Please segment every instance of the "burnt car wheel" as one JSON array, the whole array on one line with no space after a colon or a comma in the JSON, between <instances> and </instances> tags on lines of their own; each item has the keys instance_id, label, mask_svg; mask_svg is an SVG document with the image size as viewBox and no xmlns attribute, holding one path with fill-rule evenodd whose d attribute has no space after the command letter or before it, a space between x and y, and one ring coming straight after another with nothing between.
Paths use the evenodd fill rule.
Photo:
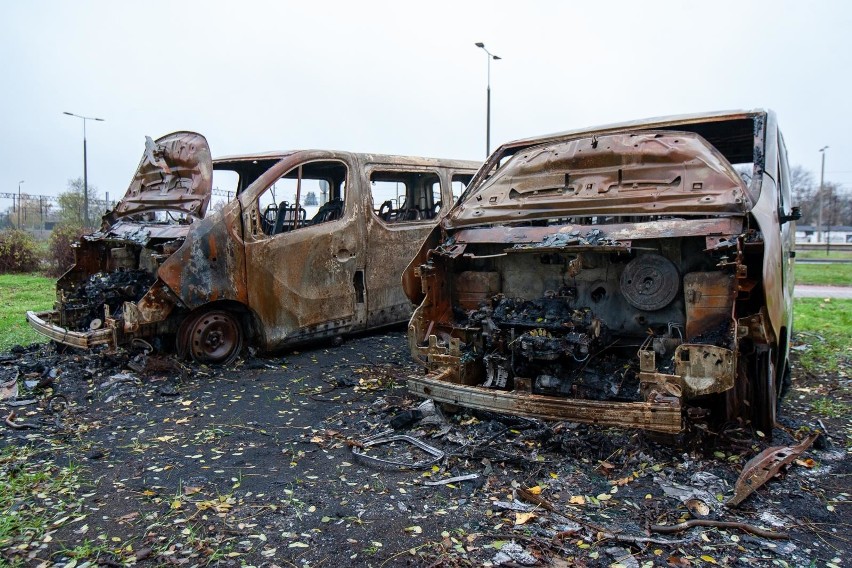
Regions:
<instances>
[{"instance_id":1,"label":"burnt car wheel","mask_svg":"<svg viewBox=\"0 0 852 568\"><path fill-rule=\"evenodd\" d=\"M180 334L181 338L180 343L185 342L184 346L179 344L179 353L182 348L195 361L205 363L227 364L235 360L243 348L244 334L240 321L231 313L221 310L212 310L190 318L186 323L185 332Z\"/></svg>"},{"instance_id":2,"label":"burnt car wheel","mask_svg":"<svg viewBox=\"0 0 852 568\"><path fill-rule=\"evenodd\" d=\"M774 350L769 350L757 354L755 358L755 371L752 386L751 408L752 414L752 424L756 429L761 431L771 438L772 431L774 427L776 418L776 411L779 397L776 385L776 366Z\"/></svg>"}]
</instances>

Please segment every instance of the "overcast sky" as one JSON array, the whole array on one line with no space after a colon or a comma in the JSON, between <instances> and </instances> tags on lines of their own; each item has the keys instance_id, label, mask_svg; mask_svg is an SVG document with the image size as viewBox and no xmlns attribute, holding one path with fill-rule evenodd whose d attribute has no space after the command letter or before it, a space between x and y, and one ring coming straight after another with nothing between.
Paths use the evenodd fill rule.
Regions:
<instances>
[{"instance_id":1,"label":"overcast sky","mask_svg":"<svg viewBox=\"0 0 852 568\"><path fill-rule=\"evenodd\" d=\"M0 4L1 131L0 192L15 192L21 179L26 193L54 195L64 191L68 179L82 176L82 123L62 111L106 119L87 126L89 182L113 198L124 193L143 151L145 134L155 138L175 130L194 130L207 136L214 156L296 148L320 148L483 160L485 151L486 54L473 45L480 40L503 60L492 62L492 147L517 138L631 119L725 109L771 108L776 111L787 142L791 163L803 165L819 177L819 149L827 144L826 177L852 189L852 88L852 1L579 2L367 2L84 2L77 2L6 1ZM0 210L12 203L0 198Z\"/></svg>"}]
</instances>

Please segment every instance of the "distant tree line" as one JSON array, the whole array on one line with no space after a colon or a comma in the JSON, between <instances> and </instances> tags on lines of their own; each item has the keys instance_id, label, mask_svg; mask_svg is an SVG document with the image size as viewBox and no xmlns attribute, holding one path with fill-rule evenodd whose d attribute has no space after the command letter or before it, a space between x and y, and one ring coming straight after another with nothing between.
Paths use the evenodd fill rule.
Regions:
<instances>
[{"instance_id":1,"label":"distant tree line","mask_svg":"<svg viewBox=\"0 0 852 568\"><path fill-rule=\"evenodd\" d=\"M819 219L820 202L822 205L822 218L823 226L852 226L852 193L844 189L841 184L827 180L823 182L822 193L820 189L819 182L811 172L800 166L796 166L791 169L791 186L793 194L794 205L800 207L803 216L798 224L817 226Z\"/></svg>"}]
</instances>

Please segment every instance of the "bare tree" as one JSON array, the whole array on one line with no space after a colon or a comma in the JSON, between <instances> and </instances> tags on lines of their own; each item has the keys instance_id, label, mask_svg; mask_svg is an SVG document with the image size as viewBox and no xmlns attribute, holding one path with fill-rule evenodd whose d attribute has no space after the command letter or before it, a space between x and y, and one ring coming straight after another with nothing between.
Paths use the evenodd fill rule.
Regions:
<instances>
[{"instance_id":1,"label":"bare tree","mask_svg":"<svg viewBox=\"0 0 852 568\"><path fill-rule=\"evenodd\" d=\"M59 195L58 200L60 217L63 223L82 227L85 219L84 210L85 199L82 178L69 179L67 185L67 191ZM98 225L97 221L105 213L103 201L99 198L97 188L89 184L88 188L89 204L89 220Z\"/></svg>"}]
</instances>

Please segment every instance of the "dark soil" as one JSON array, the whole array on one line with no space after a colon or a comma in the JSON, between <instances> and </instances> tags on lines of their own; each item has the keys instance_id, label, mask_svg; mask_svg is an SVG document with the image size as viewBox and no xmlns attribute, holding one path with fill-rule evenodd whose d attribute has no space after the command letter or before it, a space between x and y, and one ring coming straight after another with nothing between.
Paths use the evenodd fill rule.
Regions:
<instances>
[{"instance_id":1,"label":"dark soil","mask_svg":"<svg viewBox=\"0 0 852 568\"><path fill-rule=\"evenodd\" d=\"M393 331L351 340L339 347L320 347L270 358L250 357L227 369L180 365L172 359L141 354L60 354L45 346L0 356L0 366L21 371L21 398L36 398L35 404L15 408L19 420L37 428L20 430L1 426L0 446L31 446L46 469L74 464L79 478L66 495L36 495L15 507L44 507L47 532L19 535L3 545L0 558L26 566L60 565L225 566L480 566L484 565L621 566L803 566L850 565L850 427L848 367L831 377L796 376L771 444L746 428L728 427L722 434L698 430L664 443L645 433L465 412L419 420L418 401L405 392L405 376L421 372L411 364L404 332ZM745 462L768 445L790 445L823 426L829 432L799 460L733 510L723 507ZM676 534L649 533L650 524L674 524L694 517L680 497L701 499L710 519L739 522L789 534L790 539L767 539L735 529L698 527ZM396 461L429 461L429 454L403 441L358 449L367 438L388 429L392 419L399 430L446 453L444 458L422 469L404 469L356 456L353 449ZM813 410L814 400L828 398L843 403L822 415ZM479 477L442 485L426 484L469 473ZM545 505L532 506L522 490L531 487ZM23 380L41 381L43 387L29 394ZM12 408L0 401L4 418ZM0 480L15 472L0 471Z\"/></svg>"}]
</instances>

